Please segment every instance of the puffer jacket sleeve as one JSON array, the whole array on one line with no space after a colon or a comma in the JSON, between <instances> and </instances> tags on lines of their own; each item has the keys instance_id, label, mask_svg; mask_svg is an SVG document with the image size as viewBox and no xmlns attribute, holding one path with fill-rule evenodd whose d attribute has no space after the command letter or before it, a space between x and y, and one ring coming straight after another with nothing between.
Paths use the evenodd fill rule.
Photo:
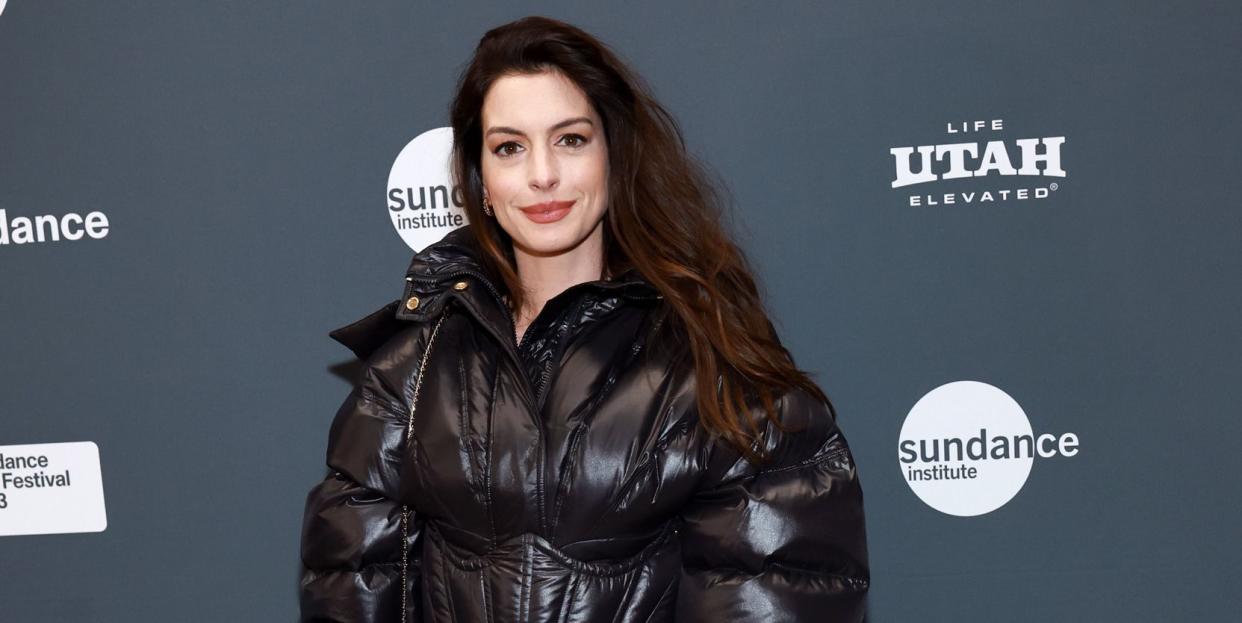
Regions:
<instances>
[{"instance_id":1,"label":"puffer jacket sleeve","mask_svg":"<svg viewBox=\"0 0 1242 623\"><path fill-rule=\"evenodd\" d=\"M771 445L773 462L755 469L739 459L723 476L700 491L681 516L683 567L678 590L675 621L734 623L767 621L832 623L863 621L869 578L862 492L853 457L829 406L801 390L790 391L780 399L781 421L805 426L803 433L777 433Z\"/></svg>"},{"instance_id":2,"label":"puffer jacket sleeve","mask_svg":"<svg viewBox=\"0 0 1242 623\"><path fill-rule=\"evenodd\" d=\"M301 540L302 571L300 581L301 621L312 622L419 622L418 609L420 518L398 503L398 485L407 414L397 383L393 383L372 359L367 364L362 378L339 409L330 430L327 462L333 473L311 490L306 501ZM402 619L402 583L403 555L405 559L405 591L406 617ZM406 532L404 543L401 535L404 520Z\"/></svg>"}]
</instances>

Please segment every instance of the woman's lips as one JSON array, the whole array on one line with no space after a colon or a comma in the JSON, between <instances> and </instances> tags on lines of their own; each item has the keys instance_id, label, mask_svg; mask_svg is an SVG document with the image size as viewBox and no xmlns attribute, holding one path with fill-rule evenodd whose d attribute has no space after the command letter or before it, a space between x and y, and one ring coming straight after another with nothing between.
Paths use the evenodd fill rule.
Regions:
<instances>
[{"instance_id":1,"label":"woman's lips","mask_svg":"<svg viewBox=\"0 0 1242 623\"><path fill-rule=\"evenodd\" d=\"M558 221L568 214L576 200L566 201L548 202L521 208L522 213L534 222L543 224Z\"/></svg>"}]
</instances>

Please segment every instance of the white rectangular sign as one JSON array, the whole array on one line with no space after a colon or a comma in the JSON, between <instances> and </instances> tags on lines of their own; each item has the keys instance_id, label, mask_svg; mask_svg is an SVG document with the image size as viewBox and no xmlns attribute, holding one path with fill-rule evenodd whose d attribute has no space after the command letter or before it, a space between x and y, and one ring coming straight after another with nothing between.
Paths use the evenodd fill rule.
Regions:
<instances>
[{"instance_id":1,"label":"white rectangular sign","mask_svg":"<svg viewBox=\"0 0 1242 623\"><path fill-rule=\"evenodd\" d=\"M98 446L93 442L70 442L41 444L0 446L0 536L94 532L102 532L107 526Z\"/></svg>"}]
</instances>

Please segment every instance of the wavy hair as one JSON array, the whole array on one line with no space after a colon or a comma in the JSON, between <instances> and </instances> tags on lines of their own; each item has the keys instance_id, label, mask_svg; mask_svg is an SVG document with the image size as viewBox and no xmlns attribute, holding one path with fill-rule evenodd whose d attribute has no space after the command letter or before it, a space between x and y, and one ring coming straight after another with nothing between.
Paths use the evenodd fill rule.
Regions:
<instances>
[{"instance_id":1,"label":"wavy hair","mask_svg":"<svg viewBox=\"0 0 1242 623\"><path fill-rule=\"evenodd\" d=\"M696 382L696 398L701 425L754 463L765 461L763 429L750 415L752 407L761 406L767 419L784 431L774 402L786 390L801 388L833 408L825 393L798 367L779 340L763 306L748 260L721 225L721 198L702 168L688 152L677 122L653 97L648 86L603 43L575 26L546 17L529 16L486 31L459 80L450 113L454 142L451 166L487 268L507 286L511 311L522 308L524 298L508 234L482 211L482 106L489 88L500 76L558 71L583 90L603 122L607 142L610 174L603 241L605 274L617 275L633 267L664 296L664 314L675 320L662 325L676 334L654 342L684 345L681 351L692 361L697 379L716 379L714 383Z\"/></svg>"}]
</instances>

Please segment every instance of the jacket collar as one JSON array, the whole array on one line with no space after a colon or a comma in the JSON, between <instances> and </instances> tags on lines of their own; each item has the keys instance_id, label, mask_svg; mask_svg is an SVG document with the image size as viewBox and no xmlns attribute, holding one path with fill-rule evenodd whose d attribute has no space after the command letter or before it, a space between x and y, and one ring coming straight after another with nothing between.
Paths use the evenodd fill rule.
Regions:
<instances>
[{"instance_id":1,"label":"jacket collar","mask_svg":"<svg viewBox=\"0 0 1242 623\"><path fill-rule=\"evenodd\" d=\"M441 239L414 255L406 272L405 292L397 309L396 317L405 320L425 320L436 315L451 298L459 298L483 318L503 327L508 323L508 311L501 299L505 291L503 282L490 278L483 266L482 251L470 226L466 225L450 232ZM570 289L591 289L614 292L618 295L635 300L646 300L662 298L657 289L644 278L636 268L631 268L610 280L597 280L574 285Z\"/></svg>"},{"instance_id":2,"label":"jacket collar","mask_svg":"<svg viewBox=\"0 0 1242 623\"><path fill-rule=\"evenodd\" d=\"M497 284L486 275L480 260L481 251L469 225L454 230L413 257L406 272L406 282L403 296L361 319L330 332L329 336L349 348L361 359L365 359L388 339L404 327L404 321L421 321L435 317L450 299L457 298L499 338L507 344L512 341L504 334L512 322L507 308L501 300L503 284ZM629 269L612 280L600 280L576 284L559 297L580 288L613 291L632 300L652 300L662 298L657 289L643 278L636 269Z\"/></svg>"}]
</instances>

